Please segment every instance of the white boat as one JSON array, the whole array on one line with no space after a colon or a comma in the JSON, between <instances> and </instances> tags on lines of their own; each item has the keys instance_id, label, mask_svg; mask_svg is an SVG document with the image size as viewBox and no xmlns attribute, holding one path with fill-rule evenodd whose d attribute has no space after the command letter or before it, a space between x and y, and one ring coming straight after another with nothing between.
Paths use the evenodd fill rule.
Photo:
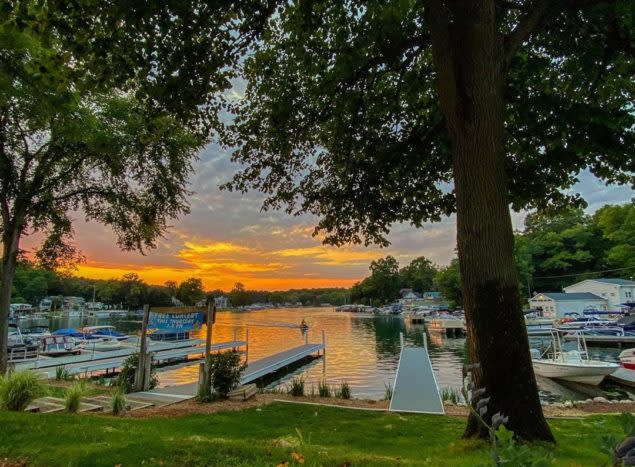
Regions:
<instances>
[{"instance_id":1,"label":"white boat","mask_svg":"<svg viewBox=\"0 0 635 467\"><path fill-rule=\"evenodd\" d=\"M119 340L112 338L105 338L103 339L98 339L87 341L84 345L85 350L90 351L97 351L101 352L117 350L122 348L122 344Z\"/></svg>"},{"instance_id":2,"label":"white boat","mask_svg":"<svg viewBox=\"0 0 635 467\"><path fill-rule=\"evenodd\" d=\"M55 335L41 337L40 346L40 353L49 356L59 356L71 354L79 354L81 350L77 345L75 339L69 336Z\"/></svg>"},{"instance_id":3,"label":"white boat","mask_svg":"<svg viewBox=\"0 0 635 467\"><path fill-rule=\"evenodd\" d=\"M578 349L566 352L562 351L562 344L558 333L554 330L551 334L552 343L542 355L537 349L531 349L534 370L536 374L545 377L592 385L599 385L606 376L611 374L619 368L618 364L589 359L586 343L583 333L578 333L577 339Z\"/></svg>"}]
</instances>

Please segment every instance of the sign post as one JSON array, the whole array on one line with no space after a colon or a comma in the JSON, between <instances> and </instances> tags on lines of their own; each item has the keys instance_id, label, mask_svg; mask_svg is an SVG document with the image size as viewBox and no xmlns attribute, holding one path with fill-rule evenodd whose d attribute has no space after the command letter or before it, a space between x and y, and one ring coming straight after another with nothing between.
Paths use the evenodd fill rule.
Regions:
<instances>
[{"instance_id":1,"label":"sign post","mask_svg":"<svg viewBox=\"0 0 635 467\"><path fill-rule=\"evenodd\" d=\"M200 384L198 393L203 398L207 398L211 393L211 353L212 327L215 321L216 309L215 302L214 304L208 303L206 313L206 333L205 356L204 364L200 368L203 373L201 378L199 378Z\"/></svg>"},{"instance_id":2,"label":"sign post","mask_svg":"<svg viewBox=\"0 0 635 467\"><path fill-rule=\"evenodd\" d=\"M147 343L146 338L149 315L149 305L145 304L143 310L143 316L140 340L140 347L137 370L135 377L135 390L138 392L147 390L147 386L149 379L146 374L150 369L146 369L147 359Z\"/></svg>"}]
</instances>

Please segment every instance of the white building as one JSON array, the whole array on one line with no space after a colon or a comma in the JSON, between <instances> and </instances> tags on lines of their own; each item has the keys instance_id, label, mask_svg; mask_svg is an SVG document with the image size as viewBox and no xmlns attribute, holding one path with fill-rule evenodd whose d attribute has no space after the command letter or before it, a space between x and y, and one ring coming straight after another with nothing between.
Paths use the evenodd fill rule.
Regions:
<instances>
[{"instance_id":1,"label":"white building","mask_svg":"<svg viewBox=\"0 0 635 467\"><path fill-rule=\"evenodd\" d=\"M228 308L229 306L229 302L228 297L224 296L219 296L214 298L216 307L219 308Z\"/></svg>"},{"instance_id":2,"label":"white building","mask_svg":"<svg viewBox=\"0 0 635 467\"><path fill-rule=\"evenodd\" d=\"M581 314L585 309L608 310L608 301L604 298L589 292L565 293L545 292L535 294L529 301L530 308L542 310L544 317L558 319L565 317L566 313L577 313Z\"/></svg>"},{"instance_id":3,"label":"white building","mask_svg":"<svg viewBox=\"0 0 635 467\"><path fill-rule=\"evenodd\" d=\"M596 279L589 279L576 283L564 288L565 293L580 292L588 292L606 299L611 310L616 310L620 308L622 304L635 302L635 281L625 279L611 278L600 278Z\"/></svg>"}]
</instances>

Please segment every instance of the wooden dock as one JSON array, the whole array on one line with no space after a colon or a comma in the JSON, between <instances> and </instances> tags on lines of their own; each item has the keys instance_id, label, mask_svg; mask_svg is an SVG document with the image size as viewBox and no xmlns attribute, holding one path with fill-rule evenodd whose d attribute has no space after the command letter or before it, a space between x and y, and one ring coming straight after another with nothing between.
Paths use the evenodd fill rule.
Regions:
<instances>
[{"instance_id":1,"label":"wooden dock","mask_svg":"<svg viewBox=\"0 0 635 467\"><path fill-rule=\"evenodd\" d=\"M16 363L16 369L20 370L29 369L45 374L50 378L55 377L56 367L64 367L70 375L83 374L90 374L94 372L114 370L118 369L129 356L139 351L138 346L128 346L119 350L104 352L85 352L81 354L63 357L50 357ZM152 342L149 346L149 351L153 353L153 361L159 364L173 361L186 359L190 357L202 357L205 351L205 347L201 345L205 342L196 338L182 341L164 342ZM228 342L214 343L211 347L212 351L245 347L248 343L238 340Z\"/></svg>"},{"instance_id":2,"label":"wooden dock","mask_svg":"<svg viewBox=\"0 0 635 467\"><path fill-rule=\"evenodd\" d=\"M277 353L249 363L241 379L241 384L247 384L297 362L312 355L321 352L324 356L325 345L321 343L319 344L306 344ZM134 393L135 398L140 395L149 397L149 398L158 396L171 397L176 401L180 401L190 399L196 396L198 389L198 382L189 383L155 389L139 393Z\"/></svg>"}]
</instances>

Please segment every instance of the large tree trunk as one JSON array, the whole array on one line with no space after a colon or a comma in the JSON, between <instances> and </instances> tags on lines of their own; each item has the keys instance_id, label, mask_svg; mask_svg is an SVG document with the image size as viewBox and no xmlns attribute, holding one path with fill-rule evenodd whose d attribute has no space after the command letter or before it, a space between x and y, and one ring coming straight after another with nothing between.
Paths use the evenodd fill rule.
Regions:
<instances>
[{"instance_id":1,"label":"large tree trunk","mask_svg":"<svg viewBox=\"0 0 635 467\"><path fill-rule=\"evenodd\" d=\"M3 249L2 264L0 274L0 375L4 375L7 371L8 363L7 347L8 343L8 330L11 296L13 282L16 266L20 235L18 230L10 224L6 227L2 237Z\"/></svg>"},{"instance_id":2,"label":"large tree trunk","mask_svg":"<svg viewBox=\"0 0 635 467\"><path fill-rule=\"evenodd\" d=\"M457 210L457 242L467 323L470 361L481 365L474 375L476 386L486 389L486 397L490 397L486 420L499 411L510 418L507 426L520 439L554 441L543 415L529 351L528 339L522 313L515 265L513 259L513 233L509 211L508 188L504 164L503 119L503 58L502 41L495 24L494 1L452 2L453 22L449 23L448 5L432 0L428 13L435 63L438 74L438 89L442 109L451 141ZM469 417L465 435L485 437L488 433L475 417Z\"/></svg>"}]
</instances>

